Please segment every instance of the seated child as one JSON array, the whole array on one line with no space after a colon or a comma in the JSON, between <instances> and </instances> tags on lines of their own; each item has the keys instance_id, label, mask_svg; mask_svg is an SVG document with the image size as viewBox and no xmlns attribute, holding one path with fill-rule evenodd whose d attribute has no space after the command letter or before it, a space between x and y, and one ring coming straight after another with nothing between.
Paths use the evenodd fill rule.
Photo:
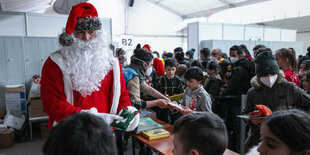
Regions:
<instances>
[{"instance_id":1,"label":"seated child","mask_svg":"<svg viewBox=\"0 0 310 155\"><path fill-rule=\"evenodd\" d=\"M223 120L215 114L210 112L197 112L186 115L184 115L179 119L175 123L173 129L174 137L173 142L174 146L173 153L176 155L184 154L207 155L222 155L226 149L228 143L228 139L225 124Z\"/></svg>"},{"instance_id":2,"label":"seated child","mask_svg":"<svg viewBox=\"0 0 310 155\"><path fill-rule=\"evenodd\" d=\"M112 128L102 119L94 115L88 113L82 112L73 115L63 120L54 127L51 132L43 147L43 153L46 155L84 155L88 154L95 155L103 155L101 154L110 155L117 155L117 150L114 137L112 132Z\"/></svg>"},{"instance_id":3,"label":"seated child","mask_svg":"<svg viewBox=\"0 0 310 155\"><path fill-rule=\"evenodd\" d=\"M154 88L161 93L168 97L168 96L172 96L178 94L184 93L185 85L185 83L176 75L175 75L177 64L176 60L172 58L169 58L165 60L165 67L166 75L161 76L154 84ZM157 118L168 123L170 123L168 116L169 112L169 109L158 109L157 114ZM175 120L173 115L176 113L170 113L171 119L171 124L173 124Z\"/></svg>"},{"instance_id":4,"label":"seated child","mask_svg":"<svg viewBox=\"0 0 310 155\"><path fill-rule=\"evenodd\" d=\"M185 114L191 113L194 111L208 111L212 112L212 102L210 97L201 84L202 78L203 78L203 74L201 69L197 67L191 67L185 74L185 76L187 87L184 94L183 100L181 104L186 107L184 109L179 111L184 115Z\"/></svg>"}]
</instances>

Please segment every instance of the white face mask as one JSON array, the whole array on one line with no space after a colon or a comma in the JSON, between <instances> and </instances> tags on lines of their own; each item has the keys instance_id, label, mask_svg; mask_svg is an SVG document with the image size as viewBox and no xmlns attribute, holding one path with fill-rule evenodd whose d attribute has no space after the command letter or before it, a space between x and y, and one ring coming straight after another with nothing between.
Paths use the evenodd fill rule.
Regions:
<instances>
[{"instance_id":1,"label":"white face mask","mask_svg":"<svg viewBox=\"0 0 310 155\"><path fill-rule=\"evenodd\" d=\"M262 83L270 88L272 88L272 87L275 83L277 79L278 75L276 74L274 75L273 75L265 77L260 77L260 80Z\"/></svg>"},{"instance_id":2,"label":"white face mask","mask_svg":"<svg viewBox=\"0 0 310 155\"><path fill-rule=\"evenodd\" d=\"M232 62L233 64L238 61L238 57L230 57L231 64Z\"/></svg>"},{"instance_id":3,"label":"white face mask","mask_svg":"<svg viewBox=\"0 0 310 155\"><path fill-rule=\"evenodd\" d=\"M212 56L211 55L211 59L212 61L216 61L218 59L216 57Z\"/></svg>"},{"instance_id":4,"label":"white face mask","mask_svg":"<svg viewBox=\"0 0 310 155\"><path fill-rule=\"evenodd\" d=\"M146 76L150 76L152 72L153 67L151 66L152 67L148 68L146 72L145 71Z\"/></svg>"}]
</instances>

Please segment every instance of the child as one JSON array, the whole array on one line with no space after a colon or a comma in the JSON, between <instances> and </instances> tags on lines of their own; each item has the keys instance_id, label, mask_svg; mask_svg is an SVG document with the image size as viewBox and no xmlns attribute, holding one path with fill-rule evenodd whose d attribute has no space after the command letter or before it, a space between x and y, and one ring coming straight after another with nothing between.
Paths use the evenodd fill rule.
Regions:
<instances>
[{"instance_id":1,"label":"child","mask_svg":"<svg viewBox=\"0 0 310 155\"><path fill-rule=\"evenodd\" d=\"M203 74L201 69L197 67L191 67L185 74L185 78L187 86L183 99L182 104L182 105L186 107L182 110L179 111L184 115L185 114L191 113L194 111L208 111L212 112L212 102L210 97L201 84L202 78L203 78Z\"/></svg>"},{"instance_id":2,"label":"child","mask_svg":"<svg viewBox=\"0 0 310 155\"><path fill-rule=\"evenodd\" d=\"M264 120L261 127L261 133L262 141L260 145L257 150L262 154L266 155L273 154L279 154L284 155L295 154L295 155L299 154L310 155L310 116L308 113L295 109L291 109L289 110L284 110L275 112Z\"/></svg>"},{"instance_id":3,"label":"child","mask_svg":"<svg viewBox=\"0 0 310 155\"><path fill-rule=\"evenodd\" d=\"M228 139L225 125L223 120L215 114L208 112L198 112L185 115L178 119L174 125L173 129L174 137L173 142L174 146L173 153L176 155L182 154L209 155L222 155L227 147Z\"/></svg>"},{"instance_id":4,"label":"child","mask_svg":"<svg viewBox=\"0 0 310 155\"><path fill-rule=\"evenodd\" d=\"M172 58L168 58L165 62L165 67L166 75L162 76L155 82L154 83L154 88L160 92L161 93L168 97L168 96L172 96L178 94L184 93L185 85L185 83L176 75L175 75L177 64L176 60ZM169 110L167 109L158 109L157 112L157 118L168 123L170 122L168 116ZM170 113L171 119L171 124L173 124L175 120L174 113Z\"/></svg>"},{"instance_id":5,"label":"child","mask_svg":"<svg viewBox=\"0 0 310 155\"><path fill-rule=\"evenodd\" d=\"M112 132L112 128L101 118L91 114L85 112L81 112L68 117L56 125L51 132L43 147L43 154L48 155L83 155L88 154L95 155L99 155L103 154L108 155L117 155L117 150L114 137Z\"/></svg>"}]
</instances>

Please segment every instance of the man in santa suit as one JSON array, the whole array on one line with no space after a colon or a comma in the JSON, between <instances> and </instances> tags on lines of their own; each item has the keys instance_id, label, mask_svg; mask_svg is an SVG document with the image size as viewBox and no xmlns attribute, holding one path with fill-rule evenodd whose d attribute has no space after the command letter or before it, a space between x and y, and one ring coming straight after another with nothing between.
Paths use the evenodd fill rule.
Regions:
<instances>
[{"instance_id":1,"label":"man in santa suit","mask_svg":"<svg viewBox=\"0 0 310 155\"><path fill-rule=\"evenodd\" d=\"M113 54L108 45L106 35L102 29L102 25L98 17L97 11L93 5L89 3L80 3L73 6L68 18L65 30L59 37L59 43L62 45L60 50L53 53L46 61L42 69L41 96L45 112L49 115L48 127L51 128L65 118L73 114L81 112L88 112L100 117L109 124L127 131L131 131L137 127L139 120L139 115L136 108L132 107L130 101L128 91L126 87L123 75L117 58L113 57Z\"/></svg>"}]
</instances>

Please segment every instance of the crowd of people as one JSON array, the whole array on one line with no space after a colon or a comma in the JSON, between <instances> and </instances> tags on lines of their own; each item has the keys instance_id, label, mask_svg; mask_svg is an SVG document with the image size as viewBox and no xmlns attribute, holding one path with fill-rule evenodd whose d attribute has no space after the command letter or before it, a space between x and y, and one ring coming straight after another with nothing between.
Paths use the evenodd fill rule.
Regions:
<instances>
[{"instance_id":1,"label":"crowd of people","mask_svg":"<svg viewBox=\"0 0 310 155\"><path fill-rule=\"evenodd\" d=\"M242 119L236 116L243 114L247 115L257 109L255 105L264 104L274 113L266 118L252 118L243 120L247 125L248 129L247 138L244 146L247 153L253 146L260 145L258 151L262 154L310 154L310 118L309 114L310 104L310 46L306 56L302 57L297 62L295 50L291 48L282 48L274 52L269 48L263 45L256 45L253 49L253 58L245 45L232 45L228 52L229 57L219 48L210 49L205 47L200 50L196 60L194 48L185 52L181 47L175 48L173 52L165 52L160 56L159 52L152 51L150 45L137 45L132 56L127 55L125 50L118 48L114 50L104 39L96 9L89 3L80 3L72 8L67 23L65 32L59 36L59 41L62 46L60 50L52 53L45 63L42 71L41 96L45 111L49 116L49 128L53 129L43 148L44 154L118 154L122 154L122 144L128 137L124 131L133 131L138 125L140 116L139 112L144 109L153 110L156 114L157 118L173 125L174 141L174 154L207 154L218 155L223 154L226 148L240 153L241 139L241 133L240 128ZM182 108L171 106L171 96L182 95L181 99L176 101ZM150 150L140 143L140 154L149 154ZM245 108L241 106L241 97L243 93L247 95ZM126 64L126 59L130 59L130 64ZM118 129L113 132L110 126Z\"/></svg>"}]
</instances>

